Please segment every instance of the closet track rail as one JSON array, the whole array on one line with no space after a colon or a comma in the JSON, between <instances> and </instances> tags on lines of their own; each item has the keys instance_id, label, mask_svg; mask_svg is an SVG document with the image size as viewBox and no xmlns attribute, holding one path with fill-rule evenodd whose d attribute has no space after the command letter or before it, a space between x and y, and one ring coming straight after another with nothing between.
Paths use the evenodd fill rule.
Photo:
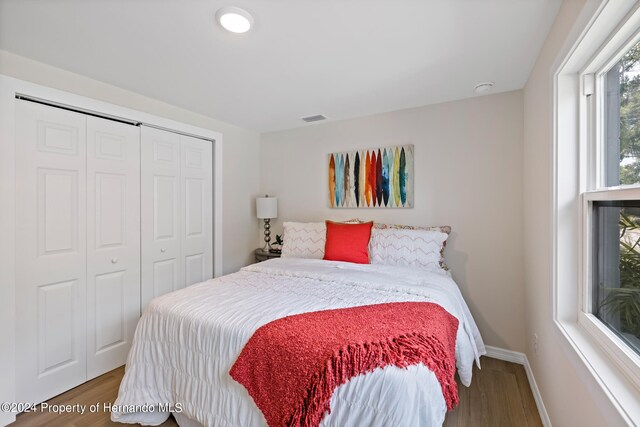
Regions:
<instances>
[{"instance_id":1,"label":"closet track rail","mask_svg":"<svg viewBox=\"0 0 640 427\"><path fill-rule=\"evenodd\" d=\"M152 124L134 120L118 116L111 115L97 111L57 102L20 93L16 93L15 96L16 99L28 101L53 107L62 109L87 115L114 121L135 126L144 126L152 128L175 133L181 135L196 138L214 143L216 140L189 133L178 131L173 129Z\"/></svg>"}]
</instances>

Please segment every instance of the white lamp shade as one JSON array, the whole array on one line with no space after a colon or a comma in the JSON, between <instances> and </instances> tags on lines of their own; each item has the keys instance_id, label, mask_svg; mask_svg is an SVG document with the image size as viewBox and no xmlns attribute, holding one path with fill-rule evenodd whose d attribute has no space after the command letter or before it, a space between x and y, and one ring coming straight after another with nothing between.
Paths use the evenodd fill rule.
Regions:
<instances>
[{"instance_id":1,"label":"white lamp shade","mask_svg":"<svg viewBox=\"0 0 640 427\"><path fill-rule=\"evenodd\" d=\"M256 200L256 214L258 219L268 219L277 218L278 203L276 197L257 197Z\"/></svg>"}]
</instances>

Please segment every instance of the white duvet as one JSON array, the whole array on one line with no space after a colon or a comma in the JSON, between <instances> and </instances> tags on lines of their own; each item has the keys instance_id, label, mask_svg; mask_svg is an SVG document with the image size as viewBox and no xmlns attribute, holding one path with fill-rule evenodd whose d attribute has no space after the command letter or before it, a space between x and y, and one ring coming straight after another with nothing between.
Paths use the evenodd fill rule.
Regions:
<instances>
[{"instance_id":1,"label":"white duvet","mask_svg":"<svg viewBox=\"0 0 640 427\"><path fill-rule=\"evenodd\" d=\"M271 321L289 315L321 310L400 301L425 301L438 303L459 320L456 347L456 363L461 382L468 386L471 381L473 362L486 352L482 339L456 284L446 272L377 265L364 265L318 260L276 259L246 267L239 272L194 285L153 300L139 321L112 417L112 421L158 425L168 418L170 409L156 406L171 404L180 424L212 426L264 426L267 422L243 386L232 379L228 373L243 347L257 328ZM440 385L432 372L422 364L403 369L391 366L354 378L337 389L331 400L331 411L322 421L322 426L441 426L447 410Z\"/></svg>"}]
</instances>

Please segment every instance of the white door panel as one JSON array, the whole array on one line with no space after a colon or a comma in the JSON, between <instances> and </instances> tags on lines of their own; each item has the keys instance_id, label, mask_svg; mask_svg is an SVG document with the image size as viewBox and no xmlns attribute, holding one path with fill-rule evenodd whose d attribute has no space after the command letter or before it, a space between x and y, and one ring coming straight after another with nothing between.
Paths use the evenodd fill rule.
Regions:
<instances>
[{"instance_id":1,"label":"white door panel","mask_svg":"<svg viewBox=\"0 0 640 427\"><path fill-rule=\"evenodd\" d=\"M127 271L121 270L102 274L95 276L94 284L95 312L95 326L94 345L89 348L89 352L93 351L96 359L104 356L106 352L125 346L131 339L131 333L127 326L127 318L135 317L126 312L127 304L126 289L129 283L127 279ZM116 366L121 366L127 360L117 359L115 362ZM94 376L89 372L88 379ZM112 369L106 367L105 372Z\"/></svg>"},{"instance_id":2,"label":"white door panel","mask_svg":"<svg viewBox=\"0 0 640 427\"><path fill-rule=\"evenodd\" d=\"M179 189L178 185L179 177L178 175L173 176L153 175L153 188L154 204L153 209L154 241L169 241L176 240L178 236L179 204Z\"/></svg>"},{"instance_id":3,"label":"white door panel","mask_svg":"<svg viewBox=\"0 0 640 427\"><path fill-rule=\"evenodd\" d=\"M82 383L86 378L86 213L86 120L84 115L24 101L16 101L16 364L16 401L40 402Z\"/></svg>"},{"instance_id":4,"label":"white door panel","mask_svg":"<svg viewBox=\"0 0 640 427\"><path fill-rule=\"evenodd\" d=\"M212 146L210 142L193 137L181 136L182 162L181 174L184 223L181 232L183 261L184 267L184 287L213 277L212 218Z\"/></svg>"},{"instance_id":5,"label":"white door panel","mask_svg":"<svg viewBox=\"0 0 640 427\"><path fill-rule=\"evenodd\" d=\"M187 287L192 284L201 282L207 279L206 265L203 253L197 253L185 257L185 282Z\"/></svg>"},{"instance_id":6,"label":"white door panel","mask_svg":"<svg viewBox=\"0 0 640 427\"><path fill-rule=\"evenodd\" d=\"M140 129L133 126L95 117L87 117L87 326L87 379L93 378L124 364L128 353L139 316L140 300Z\"/></svg>"},{"instance_id":7,"label":"white door panel","mask_svg":"<svg viewBox=\"0 0 640 427\"><path fill-rule=\"evenodd\" d=\"M212 277L212 147L210 142L144 126L142 132L142 250L142 302L143 308L155 297L204 280Z\"/></svg>"},{"instance_id":8,"label":"white door panel","mask_svg":"<svg viewBox=\"0 0 640 427\"><path fill-rule=\"evenodd\" d=\"M39 208L37 222L38 235L37 239L39 256L68 253L78 253L78 230L76 226L78 219L78 182L79 178L77 170L64 170L38 167L36 171L37 186L38 190L37 201Z\"/></svg>"},{"instance_id":9,"label":"white door panel","mask_svg":"<svg viewBox=\"0 0 640 427\"><path fill-rule=\"evenodd\" d=\"M170 258L154 261L153 262L153 272L151 279L153 286L152 290L153 294L153 297L162 295L171 292L176 289L176 285L179 280L178 273L179 275L178 258Z\"/></svg>"},{"instance_id":10,"label":"white door panel","mask_svg":"<svg viewBox=\"0 0 640 427\"><path fill-rule=\"evenodd\" d=\"M142 286L142 308L144 309L153 298L180 288L183 266L181 262L181 243L179 231L182 218L180 187L180 138L177 134L147 127L141 127L141 194Z\"/></svg>"},{"instance_id":11,"label":"white door panel","mask_svg":"<svg viewBox=\"0 0 640 427\"><path fill-rule=\"evenodd\" d=\"M74 331L74 325L79 319L75 318L77 308L75 298L79 281L69 281L39 286L37 291L38 347L43 350L38 352L38 367L37 372L39 376L58 371L75 363L78 358L72 344L75 340Z\"/></svg>"}]
</instances>

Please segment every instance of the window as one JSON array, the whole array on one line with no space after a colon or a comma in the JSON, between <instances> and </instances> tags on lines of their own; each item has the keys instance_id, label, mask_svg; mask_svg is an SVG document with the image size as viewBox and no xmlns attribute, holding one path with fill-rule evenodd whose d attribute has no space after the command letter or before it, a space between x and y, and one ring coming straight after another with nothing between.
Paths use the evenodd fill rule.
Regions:
<instances>
[{"instance_id":1,"label":"window","mask_svg":"<svg viewBox=\"0 0 640 427\"><path fill-rule=\"evenodd\" d=\"M582 74L585 101L580 104L583 111L579 124L584 131L578 144L590 155L580 156L579 167L582 171L583 179L581 191L583 224L582 233L582 300L578 315L579 322L590 332L628 375L635 378L640 386L640 42L632 42L615 49L605 47L591 64L585 67L592 72Z\"/></svg>"},{"instance_id":2,"label":"window","mask_svg":"<svg viewBox=\"0 0 640 427\"><path fill-rule=\"evenodd\" d=\"M603 402L610 402L608 416L621 418L611 424L632 424L640 418L640 281L640 42L640 3L614 2L597 3L580 18L582 23L576 27L575 44L567 46L564 57L559 58L554 73L553 241L551 250L555 324L573 352L568 353L571 362L586 367L589 375L585 380L602 393Z\"/></svg>"},{"instance_id":3,"label":"window","mask_svg":"<svg viewBox=\"0 0 640 427\"><path fill-rule=\"evenodd\" d=\"M597 88L602 88L603 95L599 104L590 99L586 105L589 111L585 116L594 144L593 151L595 159L587 167L588 181L601 193L598 201L586 195L586 217L589 223L585 229L584 242L591 242L589 254L591 270L585 275L587 287L590 279L590 300L585 301L584 312L592 314L620 339L623 344L640 356L640 200L635 199L636 194L625 190L624 186L634 186L640 183L640 42L616 57L611 67L586 78L599 80L594 85L597 99Z\"/></svg>"}]
</instances>

